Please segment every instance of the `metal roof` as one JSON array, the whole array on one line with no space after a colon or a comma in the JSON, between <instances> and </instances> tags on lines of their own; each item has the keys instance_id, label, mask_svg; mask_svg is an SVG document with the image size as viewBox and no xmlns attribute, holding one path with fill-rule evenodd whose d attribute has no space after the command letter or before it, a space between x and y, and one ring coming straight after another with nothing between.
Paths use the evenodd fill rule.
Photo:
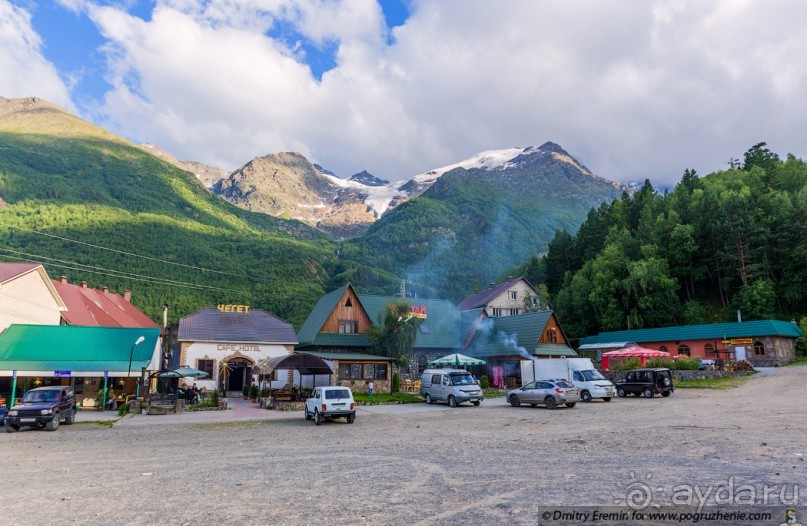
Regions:
<instances>
[{"instance_id":1,"label":"metal roof","mask_svg":"<svg viewBox=\"0 0 807 526\"><path fill-rule=\"evenodd\" d=\"M435 299L407 299L407 303L413 306L426 306L426 319L422 320L421 328L418 332L414 346L416 348L447 349L453 350L461 347L463 343L461 336L462 325L461 320L461 313L453 303L447 300ZM384 308L384 304L400 300L400 298L387 296L367 295L362 294L358 297L372 321L376 323Z\"/></svg>"},{"instance_id":2,"label":"metal roof","mask_svg":"<svg viewBox=\"0 0 807 526\"><path fill-rule=\"evenodd\" d=\"M297 334L297 338L300 344L312 344L320 345L320 343L315 343L320 331L328 317L336 306L338 301L351 285L347 284L321 297L307 317Z\"/></svg>"},{"instance_id":3,"label":"metal roof","mask_svg":"<svg viewBox=\"0 0 807 526\"><path fill-rule=\"evenodd\" d=\"M472 294L465 299L458 305L458 309L462 311L470 310L486 306L491 301L507 290L516 283L523 280L535 291L534 287L522 276L510 279L500 284L491 287L482 291Z\"/></svg>"},{"instance_id":4,"label":"metal roof","mask_svg":"<svg viewBox=\"0 0 807 526\"><path fill-rule=\"evenodd\" d=\"M30 325L13 324L0 337L0 371L120 371L139 372L144 367L149 367L158 345L159 329L138 328ZM145 340L140 344L132 347L141 335ZM130 352L132 360L129 370Z\"/></svg>"},{"instance_id":5,"label":"metal roof","mask_svg":"<svg viewBox=\"0 0 807 526\"><path fill-rule=\"evenodd\" d=\"M202 341L284 343L297 344L297 340L292 325L260 309L251 309L246 313L234 313L222 312L214 307L208 307L181 319L179 323L178 336L178 341Z\"/></svg>"},{"instance_id":6,"label":"metal roof","mask_svg":"<svg viewBox=\"0 0 807 526\"><path fill-rule=\"evenodd\" d=\"M567 345L563 344L539 343L533 351L532 354L538 356L557 356L578 357L577 353Z\"/></svg>"},{"instance_id":7,"label":"metal roof","mask_svg":"<svg viewBox=\"0 0 807 526\"><path fill-rule=\"evenodd\" d=\"M17 262L0 262L0 283L4 283L16 277L27 273L41 266L42 264Z\"/></svg>"},{"instance_id":8,"label":"metal roof","mask_svg":"<svg viewBox=\"0 0 807 526\"><path fill-rule=\"evenodd\" d=\"M96 289L62 282L58 280L51 280L54 288L65 303L67 310L62 313L62 317L69 325L84 326L129 327L158 328L158 324L129 302L121 295Z\"/></svg>"},{"instance_id":9,"label":"metal roof","mask_svg":"<svg viewBox=\"0 0 807 526\"><path fill-rule=\"evenodd\" d=\"M614 342L622 340L639 343L654 342L664 342L688 340L721 340L725 338L748 338L770 336L782 336L795 338L802 337L802 332L796 323L774 320L752 321L697 325L605 332L601 332L597 335L582 338L580 344L585 345L606 342Z\"/></svg>"},{"instance_id":10,"label":"metal roof","mask_svg":"<svg viewBox=\"0 0 807 526\"><path fill-rule=\"evenodd\" d=\"M310 354L326 360L337 361L393 361L393 359L389 357L361 353L347 352L331 352L309 351L298 351L298 353L305 354Z\"/></svg>"},{"instance_id":11,"label":"metal roof","mask_svg":"<svg viewBox=\"0 0 807 526\"><path fill-rule=\"evenodd\" d=\"M622 341L624 342L614 342L594 343L581 345L578 347L580 350L595 349L618 349L628 347L636 343L637 342Z\"/></svg>"},{"instance_id":12,"label":"metal roof","mask_svg":"<svg viewBox=\"0 0 807 526\"><path fill-rule=\"evenodd\" d=\"M514 356L521 355L551 355L576 356L575 352L565 344L546 344L540 342L541 335L552 317L553 311L548 310L528 313L518 315L484 319L479 322L477 330L468 348L468 354L474 357Z\"/></svg>"}]
</instances>

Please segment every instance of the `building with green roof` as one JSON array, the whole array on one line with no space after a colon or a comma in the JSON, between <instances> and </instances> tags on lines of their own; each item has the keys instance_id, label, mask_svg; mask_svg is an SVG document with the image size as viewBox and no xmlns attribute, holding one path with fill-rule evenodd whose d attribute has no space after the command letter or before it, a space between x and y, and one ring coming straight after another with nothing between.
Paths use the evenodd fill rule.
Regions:
<instances>
[{"instance_id":1,"label":"building with green roof","mask_svg":"<svg viewBox=\"0 0 807 526\"><path fill-rule=\"evenodd\" d=\"M747 360L755 366L776 366L783 365L794 359L797 339L803 335L797 323L775 320L759 320L753 321L668 327L604 332L581 339L581 348L593 349L606 348L610 342L634 342L645 347L670 353L672 357L679 356L699 357L706 361Z\"/></svg>"}]
</instances>

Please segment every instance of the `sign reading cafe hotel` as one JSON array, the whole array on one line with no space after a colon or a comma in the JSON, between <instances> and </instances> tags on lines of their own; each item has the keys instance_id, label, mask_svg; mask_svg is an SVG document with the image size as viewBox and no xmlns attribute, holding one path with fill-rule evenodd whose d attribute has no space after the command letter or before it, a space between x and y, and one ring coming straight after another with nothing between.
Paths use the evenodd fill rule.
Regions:
<instances>
[{"instance_id":1,"label":"sign reading cafe hotel","mask_svg":"<svg viewBox=\"0 0 807 526\"><path fill-rule=\"evenodd\" d=\"M223 351L227 351L234 352L238 351L243 352L260 352L261 350L260 345L244 344L217 344L216 350Z\"/></svg>"}]
</instances>

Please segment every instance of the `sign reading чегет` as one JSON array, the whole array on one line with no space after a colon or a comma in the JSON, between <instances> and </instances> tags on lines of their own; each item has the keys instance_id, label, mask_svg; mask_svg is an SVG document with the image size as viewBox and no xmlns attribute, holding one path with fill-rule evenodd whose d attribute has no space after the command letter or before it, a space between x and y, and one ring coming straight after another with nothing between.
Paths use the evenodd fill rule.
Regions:
<instances>
[{"instance_id":1,"label":"sign reading \u0447\u0435\u0433\u0435\u0442","mask_svg":"<svg viewBox=\"0 0 807 526\"><path fill-rule=\"evenodd\" d=\"M226 304L220 304L216 307L218 311L226 313L248 313L251 307L246 305Z\"/></svg>"}]
</instances>

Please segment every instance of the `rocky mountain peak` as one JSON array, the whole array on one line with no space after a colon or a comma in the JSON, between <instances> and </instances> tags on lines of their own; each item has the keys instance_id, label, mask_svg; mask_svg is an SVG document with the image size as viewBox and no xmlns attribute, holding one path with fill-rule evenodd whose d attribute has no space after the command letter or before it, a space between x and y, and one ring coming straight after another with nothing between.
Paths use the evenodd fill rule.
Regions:
<instances>
[{"instance_id":1,"label":"rocky mountain peak","mask_svg":"<svg viewBox=\"0 0 807 526\"><path fill-rule=\"evenodd\" d=\"M349 180L372 187L378 187L388 185L390 184L390 181L378 178L365 170L355 174L350 177Z\"/></svg>"}]
</instances>

